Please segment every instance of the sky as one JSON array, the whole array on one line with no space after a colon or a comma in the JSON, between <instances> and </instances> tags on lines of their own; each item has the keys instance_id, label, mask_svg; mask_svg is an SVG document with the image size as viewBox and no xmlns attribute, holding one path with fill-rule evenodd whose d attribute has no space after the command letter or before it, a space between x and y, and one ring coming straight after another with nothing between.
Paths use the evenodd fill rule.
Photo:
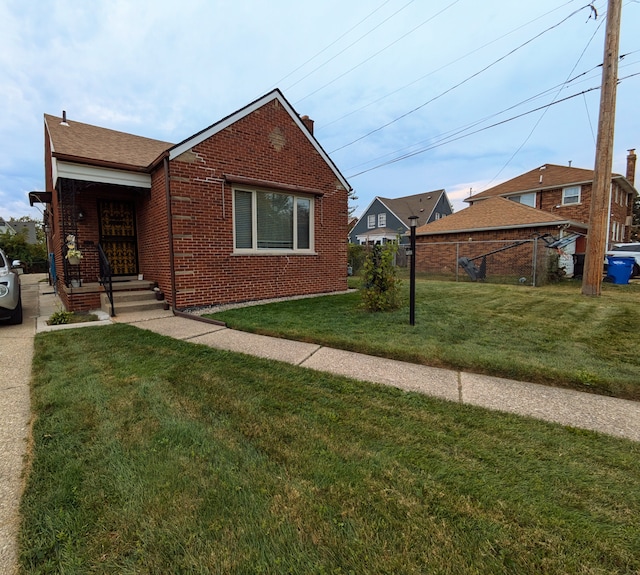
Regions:
<instances>
[{"instance_id":1,"label":"sky","mask_svg":"<svg viewBox=\"0 0 640 575\"><path fill-rule=\"evenodd\" d=\"M377 196L392 198L445 188L455 212L465 208L467 197L547 163L594 168L607 5L607 0L538 0L529 3L510 0L270 0L91 0L0 0L0 203L0 217L41 216L38 206L29 207L27 192L44 189L44 113L61 116L64 109L68 119L170 142L178 143L278 87L299 114L308 115L315 121L315 136L354 189L353 214L359 216ZM623 0L613 160L613 172L625 174L627 149L640 148L640 0Z\"/></svg>"}]
</instances>

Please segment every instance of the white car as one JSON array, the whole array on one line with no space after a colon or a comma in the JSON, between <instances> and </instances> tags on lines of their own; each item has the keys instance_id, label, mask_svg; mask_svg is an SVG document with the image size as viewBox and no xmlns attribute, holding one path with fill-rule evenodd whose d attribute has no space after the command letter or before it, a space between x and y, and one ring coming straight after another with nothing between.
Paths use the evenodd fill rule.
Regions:
<instances>
[{"instance_id":1,"label":"white car","mask_svg":"<svg viewBox=\"0 0 640 575\"><path fill-rule=\"evenodd\" d=\"M608 256L625 257L634 258L635 262L633 267L632 276L636 276L640 275L640 242L635 242L631 243L626 243L614 244L614 247L605 253Z\"/></svg>"},{"instance_id":2,"label":"white car","mask_svg":"<svg viewBox=\"0 0 640 575\"><path fill-rule=\"evenodd\" d=\"M3 251L0 249L0 320L6 320L11 324L21 324L23 319L20 285L19 274L17 270L21 265L19 261L15 261L10 265Z\"/></svg>"}]
</instances>

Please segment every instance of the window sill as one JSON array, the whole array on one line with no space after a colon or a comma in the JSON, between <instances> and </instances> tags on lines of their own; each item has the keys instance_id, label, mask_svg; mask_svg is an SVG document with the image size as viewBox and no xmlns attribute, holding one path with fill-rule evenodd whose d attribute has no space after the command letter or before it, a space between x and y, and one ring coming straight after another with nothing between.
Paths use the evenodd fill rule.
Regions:
<instances>
[{"instance_id":1,"label":"window sill","mask_svg":"<svg viewBox=\"0 0 640 575\"><path fill-rule=\"evenodd\" d=\"M235 256L316 256L319 254L315 251L289 250L274 250L262 249L260 250L236 250L230 255Z\"/></svg>"}]
</instances>

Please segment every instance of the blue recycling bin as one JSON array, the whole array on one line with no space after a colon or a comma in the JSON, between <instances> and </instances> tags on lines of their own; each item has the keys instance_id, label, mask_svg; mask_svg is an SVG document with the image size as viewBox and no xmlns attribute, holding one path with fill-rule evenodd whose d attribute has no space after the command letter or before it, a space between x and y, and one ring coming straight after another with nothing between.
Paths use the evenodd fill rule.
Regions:
<instances>
[{"instance_id":1,"label":"blue recycling bin","mask_svg":"<svg viewBox=\"0 0 640 575\"><path fill-rule=\"evenodd\" d=\"M633 257L607 256L608 263L607 276L611 278L614 284L628 284L631 277L635 260Z\"/></svg>"}]
</instances>

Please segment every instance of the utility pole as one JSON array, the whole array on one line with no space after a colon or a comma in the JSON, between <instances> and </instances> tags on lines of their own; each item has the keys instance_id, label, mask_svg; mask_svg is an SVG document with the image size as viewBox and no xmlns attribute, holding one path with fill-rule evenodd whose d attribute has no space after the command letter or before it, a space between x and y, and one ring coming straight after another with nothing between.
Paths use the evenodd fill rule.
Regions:
<instances>
[{"instance_id":1,"label":"utility pole","mask_svg":"<svg viewBox=\"0 0 640 575\"><path fill-rule=\"evenodd\" d=\"M608 0L606 33L603 63L602 81L594 176L591 199L589 226L583 274L582 295L601 296L602 273L607 241L607 234L611 188L611 179L613 152L619 49L619 43L622 0Z\"/></svg>"}]
</instances>

